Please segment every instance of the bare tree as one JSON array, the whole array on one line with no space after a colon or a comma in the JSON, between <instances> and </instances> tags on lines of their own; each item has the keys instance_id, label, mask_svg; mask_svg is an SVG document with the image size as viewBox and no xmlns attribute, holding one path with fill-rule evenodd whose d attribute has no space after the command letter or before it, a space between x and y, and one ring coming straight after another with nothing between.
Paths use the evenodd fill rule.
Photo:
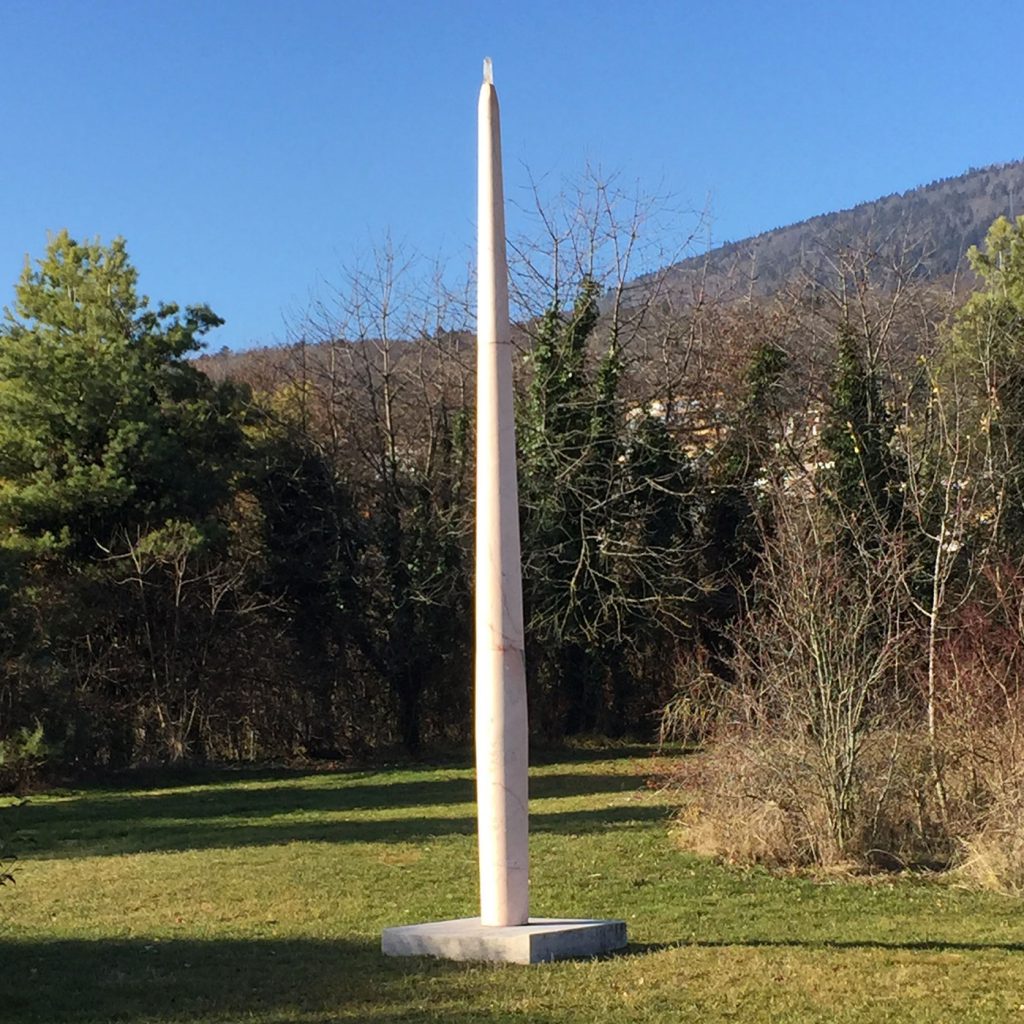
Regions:
<instances>
[{"instance_id":1,"label":"bare tree","mask_svg":"<svg viewBox=\"0 0 1024 1024\"><path fill-rule=\"evenodd\" d=\"M896 538L881 550L861 548L851 553L810 495L779 494L773 504L773 528L766 542L757 581L757 603L738 628L740 681L757 695L756 702L762 713L778 718L789 732L792 755L815 779L827 813L829 836L837 853L843 855L852 841L859 794L859 757L866 732L893 692L899 656L905 642L906 601L902 585L907 562Z\"/></svg>"}]
</instances>

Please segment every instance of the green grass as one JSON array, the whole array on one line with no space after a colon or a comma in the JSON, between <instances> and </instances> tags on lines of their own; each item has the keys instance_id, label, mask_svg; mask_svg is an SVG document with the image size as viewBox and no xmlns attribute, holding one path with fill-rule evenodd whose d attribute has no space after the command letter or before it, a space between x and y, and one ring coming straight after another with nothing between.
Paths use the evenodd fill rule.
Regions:
<instances>
[{"instance_id":1,"label":"green grass","mask_svg":"<svg viewBox=\"0 0 1024 1024\"><path fill-rule=\"evenodd\" d=\"M0 1022L102 1022L446 1022L699 1022L1024 1022L1024 904L921 880L826 884L716 866L681 853L670 838L670 804L642 784L650 762L629 751L580 754L534 768L532 783L532 906L539 916L623 916L629 924L631 946L622 954L598 961L520 967L384 959L378 951L383 926L475 914L475 859L472 774L463 768L324 773L228 773L194 784L134 790L96 789L40 797L0 812L0 829L14 830L19 856L16 887L0 890Z\"/></svg>"}]
</instances>

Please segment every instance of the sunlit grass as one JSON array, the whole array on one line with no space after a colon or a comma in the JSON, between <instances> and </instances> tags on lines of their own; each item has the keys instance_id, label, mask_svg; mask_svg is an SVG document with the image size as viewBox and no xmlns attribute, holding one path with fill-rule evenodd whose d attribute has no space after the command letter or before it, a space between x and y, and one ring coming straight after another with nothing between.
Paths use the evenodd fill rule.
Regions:
<instances>
[{"instance_id":1,"label":"sunlit grass","mask_svg":"<svg viewBox=\"0 0 1024 1024\"><path fill-rule=\"evenodd\" d=\"M823 884L719 867L681 853L671 841L669 800L644 786L647 758L622 752L570 756L533 769L532 904L538 916L624 916L632 944L625 954L594 962L502 967L382 958L378 951L382 927L472 914L476 911L473 776L467 768L403 769L376 772L225 774L203 782L140 790L96 790L43 797L1 813L18 846L17 886L0 891L0 1020L24 1022L249 1022L403 1021L770 1022L805 1021L987 1022L1024 1019L1024 905L923 880Z\"/></svg>"}]
</instances>

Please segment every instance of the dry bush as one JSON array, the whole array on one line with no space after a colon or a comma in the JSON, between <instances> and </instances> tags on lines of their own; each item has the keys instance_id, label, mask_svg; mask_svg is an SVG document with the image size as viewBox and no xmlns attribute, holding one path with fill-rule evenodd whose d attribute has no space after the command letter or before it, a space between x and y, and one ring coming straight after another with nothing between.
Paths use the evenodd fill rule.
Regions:
<instances>
[{"instance_id":1,"label":"dry bush","mask_svg":"<svg viewBox=\"0 0 1024 1024\"><path fill-rule=\"evenodd\" d=\"M756 863L776 867L842 866L853 869L956 868L958 878L969 884L1012 894L1024 894L1024 771L1023 703L1017 702L1001 718L980 722L944 720L946 742L940 747L946 788L946 813L943 817L930 775L930 743L925 716L918 707L894 726L877 724L861 737L852 785L855 795L843 845L836 843L817 765L821 755L812 737L785 719L751 721L719 729L703 750L683 760L671 780L684 799L677 834L684 848L735 863Z\"/></svg>"},{"instance_id":2,"label":"dry bush","mask_svg":"<svg viewBox=\"0 0 1024 1024\"><path fill-rule=\"evenodd\" d=\"M776 867L842 867L848 869L894 869L910 866L937 866L949 857L951 845L932 814L926 772L927 742L923 732L879 728L867 731L860 745L852 788L855 795L846 824L845 841L840 845L833 829L829 805L821 787L820 749L808 734L785 721L750 723L721 731L705 750L684 760L671 780L685 799L678 821L678 839L687 850L731 862Z\"/></svg>"},{"instance_id":3,"label":"dry bush","mask_svg":"<svg viewBox=\"0 0 1024 1024\"><path fill-rule=\"evenodd\" d=\"M959 610L937 649L935 680L935 728L937 763L946 800L940 823L950 861L958 866L958 877L971 884L1014 894L1024 893L1024 684L1024 578L1017 567L991 564L986 570L976 599Z\"/></svg>"},{"instance_id":4,"label":"dry bush","mask_svg":"<svg viewBox=\"0 0 1024 1024\"><path fill-rule=\"evenodd\" d=\"M672 781L687 798L678 822L678 837L684 847L696 853L738 863L756 863L774 867L801 866L823 863L831 854L820 846L825 810L804 752L784 730L743 725L722 730L706 750L683 761Z\"/></svg>"},{"instance_id":5,"label":"dry bush","mask_svg":"<svg viewBox=\"0 0 1024 1024\"><path fill-rule=\"evenodd\" d=\"M835 536L822 521L811 497L776 503L773 516L774 530L767 538L755 586L756 604L734 633L736 693L744 699L744 716L768 737L754 746L773 752L777 737L787 737L785 757L797 779L812 778L814 798L807 796L814 820L820 817L815 805L820 801L824 811L824 829L815 835L813 844L821 861L846 858L849 846L856 845L863 773L860 763L863 742L873 722L890 719L899 696L893 681L906 640L899 583L903 564L902 552L895 543L866 552L851 547L846 536ZM767 773L777 774L774 757L768 757Z\"/></svg>"},{"instance_id":6,"label":"dry bush","mask_svg":"<svg viewBox=\"0 0 1024 1024\"><path fill-rule=\"evenodd\" d=\"M884 835L890 859L907 853L905 812L890 822L885 813L898 787L900 744L877 742L872 730L884 723L890 730L903 713L905 701L895 680L908 638L902 582L906 564L898 541L881 540L869 550L858 549L848 534L836 533L822 516L811 494L791 494L776 502L755 586L756 603L734 632L733 686L715 721L708 750L682 772L681 783L695 794L685 818L684 839L687 844L730 859L799 865L829 865L867 860Z\"/></svg>"},{"instance_id":7,"label":"dry bush","mask_svg":"<svg viewBox=\"0 0 1024 1024\"><path fill-rule=\"evenodd\" d=\"M981 827L962 842L958 876L968 884L1012 895L1024 895L1024 798L1024 793L1019 792L1012 796L1006 795L990 808Z\"/></svg>"},{"instance_id":8,"label":"dry bush","mask_svg":"<svg viewBox=\"0 0 1024 1024\"><path fill-rule=\"evenodd\" d=\"M948 832L957 846L958 876L969 884L1017 895L1024 894L1024 648L1024 579L1017 573L994 568L988 575L986 591L990 598L987 605L976 604L964 610L942 649L939 697L937 704L942 770L950 804Z\"/></svg>"}]
</instances>

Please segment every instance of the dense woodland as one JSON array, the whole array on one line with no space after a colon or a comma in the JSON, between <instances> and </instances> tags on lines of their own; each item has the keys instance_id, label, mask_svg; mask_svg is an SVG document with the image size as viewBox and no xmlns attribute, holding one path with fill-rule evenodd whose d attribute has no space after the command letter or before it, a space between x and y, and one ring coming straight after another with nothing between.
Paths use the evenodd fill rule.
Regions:
<instances>
[{"instance_id":1,"label":"dense woodland","mask_svg":"<svg viewBox=\"0 0 1024 1024\"><path fill-rule=\"evenodd\" d=\"M680 780L697 797L689 825L693 844L730 857L801 863L853 858L946 862L1011 829L1022 803L1021 643L1024 625L1024 220L998 220L970 259L980 286L967 296L928 281L911 246L896 259L864 245L834 250L829 279L793 277L771 297L678 296L648 277L642 304L630 290L645 210L599 184L587 203L545 215L539 240L516 246L519 459L531 722L538 741L590 734L685 740L705 751L681 765ZM218 317L204 306L153 305L139 293L124 241L80 243L60 233L24 272L0 332L0 764L9 787L44 765L69 770L292 757L368 758L387 751L462 748L470 737L473 426L473 343L467 303L387 246L310 309L291 345L234 356L198 356Z\"/></svg>"}]
</instances>

